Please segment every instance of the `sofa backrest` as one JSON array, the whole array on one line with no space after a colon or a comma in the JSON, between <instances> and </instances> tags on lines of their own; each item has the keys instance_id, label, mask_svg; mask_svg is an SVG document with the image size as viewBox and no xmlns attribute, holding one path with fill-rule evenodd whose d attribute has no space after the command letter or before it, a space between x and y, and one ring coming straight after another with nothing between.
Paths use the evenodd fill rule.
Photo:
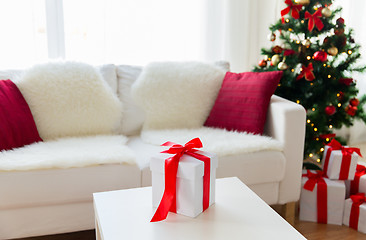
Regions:
<instances>
[{"instance_id":1,"label":"sofa backrest","mask_svg":"<svg viewBox=\"0 0 366 240\"><path fill-rule=\"evenodd\" d=\"M128 136L139 134L145 120L145 115L143 110L136 104L131 95L131 87L139 76L143 69L143 66L123 65L107 64L96 66L105 81L107 82L113 93L116 93L123 105L123 112L120 127L118 133ZM24 74L25 70L17 69L12 70L6 70L0 71L0 79L10 79L16 83ZM231 70L228 62L224 61L218 61L214 64L227 71Z\"/></svg>"}]
</instances>

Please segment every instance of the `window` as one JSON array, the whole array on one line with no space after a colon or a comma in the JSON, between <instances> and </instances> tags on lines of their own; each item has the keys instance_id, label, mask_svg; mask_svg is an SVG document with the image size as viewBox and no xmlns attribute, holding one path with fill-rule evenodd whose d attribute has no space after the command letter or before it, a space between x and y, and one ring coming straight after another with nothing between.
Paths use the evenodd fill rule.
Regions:
<instances>
[{"instance_id":1,"label":"window","mask_svg":"<svg viewBox=\"0 0 366 240\"><path fill-rule=\"evenodd\" d=\"M26 0L16 0L10 1L0 0L0 28L3 34L0 46L2 68L16 68L30 66L37 62L45 61L49 58L84 61L93 64L111 63L120 64L145 64L151 61L177 60L204 60L204 24L206 0L188 0L182 1L160 0Z\"/></svg>"},{"instance_id":2,"label":"window","mask_svg":"<svg viewBox=\"0 0 366 240\"><path fill-rule=\"evenodd\" d=\"M46 19L45 10L45 5L43 0L16 0L12 1L0 0L0 29L1 33L0 48L0 65L2 69L9 68L24 67L28 66L32 63L46 60L48 56L47 49Z\"/></svg>"}]
</instances>

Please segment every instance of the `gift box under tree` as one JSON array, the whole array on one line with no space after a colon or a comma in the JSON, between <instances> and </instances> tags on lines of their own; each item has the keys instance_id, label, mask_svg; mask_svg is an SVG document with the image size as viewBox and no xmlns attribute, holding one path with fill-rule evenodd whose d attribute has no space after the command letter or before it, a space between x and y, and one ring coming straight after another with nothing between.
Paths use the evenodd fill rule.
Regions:
<instances>
[{"instance_id":1,"label":"gift box under tree","mask_svg":"<svg viewBox=\"0 0 366 240\"><path fill-rule=\"evenodd\" d=\"M356 172L354 178L354 180L344 182L346 183L346 198L349 198L350 195L354 195L358 193L366 193L366 166L363 164L365 163L358 163L356 168Z\"/></svg>"},{"instance_id":2,"label":"gift box under tree","mask_svg":"<svg viewBox=\"0 0 366 240\"><path fill-rule=\"evenodd\" d=\"M338 180L353 180L356 170L357 163L358 159L358 156L362 156L360 152L359 148L344 147L337 141L334 138L327 146L326 144L323 154L323 160L322 164L324 173L329 179Z\"/></svg>"},{"instance_id":3,"label":"gift box under tree","mask_svg":"<svg viewBox=\"0 0 366 240\"><path fill-rule=\"evenodd\" d=\"M359 193L354 195L353 195L345 201L344 211L343 224L361 232L366 233L366 202L365 193Z\"/></svg>"},{"instance_id":4,"label":"gift box under tree","mask_svg":"<svg viewBox=\"0 0 366 240\"><path fill-rule=\"evenodd\" d=\"M344 181L335 180L331 180L325 177L324 176L322 171L308 170L304 172L302 180L302 186L300 198L300 212L299 216L300 220L307 221L340 225L342 225L345 195L345 185Z\"/></svg>"},{"instance_id":5,"label":"gift box under tree","mask_svg":"<svg viewBox=\"0 0 366 240\"><path fill-rule=\"evenodd\" d=\"M168 142L162 145L171 147L167 150L162 152L158 155L152 157L150 163L150 168L152 172L152 194L153 206L157 209L151 221L153 222L162 220L166 218L168 211L173 212L191 217L195 217L205 210L215 202L215 189L216 169L218 164L218 160L215 154L200 151L194 148L201 148L203 143L197 138L190 141L183 146L175 143Z\"/></svg>"}]
</instances>

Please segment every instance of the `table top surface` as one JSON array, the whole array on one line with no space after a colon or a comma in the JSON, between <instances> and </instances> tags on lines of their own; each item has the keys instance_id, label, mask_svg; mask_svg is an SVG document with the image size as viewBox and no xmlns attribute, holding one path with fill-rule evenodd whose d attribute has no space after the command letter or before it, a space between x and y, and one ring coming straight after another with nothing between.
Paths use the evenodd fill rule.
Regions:
<instances>
[{"instance_id":1,"label":"table top surface","mask_svg":"<svg viewBox=\"0 0 366 240\"><path fill-rule=\"evenodd\" d=\"M104 240L137 239L157 239L161 240L194 239L208 239L212 240L221 239L292 239L306 239L289 224L269 206L237 178L216 179L216 202L205 211L195 218L192 218L177 214L169 213L167 219L163 221L151 223L150 221L154 213L152 206L152 196L151 187L139 188L98 193L94 193L94 203L96 219L98 223L100 232Z\"/></svg>"}]
</instances>

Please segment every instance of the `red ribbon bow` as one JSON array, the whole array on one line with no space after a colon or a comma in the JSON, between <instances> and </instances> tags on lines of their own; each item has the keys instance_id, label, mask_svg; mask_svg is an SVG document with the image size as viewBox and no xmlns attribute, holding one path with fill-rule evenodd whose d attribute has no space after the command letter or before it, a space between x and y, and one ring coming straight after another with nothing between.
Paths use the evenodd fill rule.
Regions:
<instances>
[{"instance_id":1,"label":"red ribbon bow","mask_svg":"<svg viewBox=\"0 0 366 240\"><path fill-rule=\"evenodd\" d=\"M195 138L187 142L184 146L171 142L167 142L161 145L164 146L169 146L171 147L167 150L160 152L163 153L175 154L174 156L170 157L165 160L165 188L163 196L161 201L151 221L152 222L160 221L166 219L167 215L169 211L176 213L176 179L178 168L180 158L185 154L189 155L195 158L204 162L203 192L203 212L207 209L209 205L210 187L210 158L195 152L199 151L194 148L201 148L203 147L202 143L199 138Z\"/></svg>"},{"instance_id":2,"label":"red ribbon bow","mask_svg":"<svg viewBox=\"0 0 366 240\"><path fill-rule=\"evenodd\" d=\"M355 151L358 155L362 157L361 153L359 148L357 148L343 147L337 140L333 139L332 140L329 144L326 145L329 146L329 147L327 151L326 156L324 160L324 165L323 170L325 175L326 175L328 168L330 156L332 151L337 150L341 150L342 152L342 160L340 172L339 176L339 180L347 180L348 178L352 155Z\"/></svg>"},{"instance_id":3,"label":"red ribbon bow","mask_svg":"<svg viewBox=\"0 0 366 240\"><path fill-rule=\"evenodd\" d=\"M322 139L326 139L329 138L327 139L333 138L337 135L335 134L322 134L318 136Z\"/></svg>"},{"instance_id":4,"label":"red ribbon bow","mask_svg":"<svg viewBox=\"0 0 366 240\"><path fill-rule=\"evenodd\" d=\"M291 16L295 19L299 19L299 11L301 10L302 6L303 5L298 5L293 3L292 0L285 0L285 2L288 6L288 7L282 10L281 13L282 19L282 23L284 23L284 19L283 17L291 11Z\"/></svg>"},{"instance_id":5,"label":"red ribbon bow","mask_svg":"<svg viewBox=\"0 0 366 240\"><path fill-rule=\"evenodd\" d=\"M351 199L353 203L352 204L350 215L349 224L350 227L356 229L356 230L358 229L359 215L359 208L366 200L365 193L360 193L350 196Z\"/></svg>"},{"instance_id":6,"label":"red ribbon bow","mask_svg":"<svg viewBox=\"0 0 366 240\"><path fill-rule=\"evenodd\" d=\"M308 23L308 29L310 32L314 29L314 25L316 26L319 31L321 31L323 29L324 25L321 20L320 17L322 17L322 13L321 12L322 8L319 8L312 16L307 10L305 13L305 18L309 20Z\"/></svg>"},{"instance_id":7,"label":"red ribbon bow","mask_svg":"<svg viewBox=\"0 0 366 240\"><path fill-rule=\"evenodd\" d=\"M353 195L358 193L359 191L359 182L361 177L366 174L366 167L363 165L358 164L356 168L356 172L355 175L354 180L351 181L350 188L350 195Z\"/></svg>"},{"instance_id":8,"label":"red ribbon bow","mask_svg":"<svg viewBox=\"0 0 366 240\"><path fill-rule=\"evenodd\" d=\"M308 179L304 185L304 189L311 191L313 191L315 187L315 185L318 185L317 190L317 219L318 223L327 223L327 185L325 181L323 176L323 172L318 170L314 173L307 169L307 173L302 175L305 177L308 177Z\"/></svg>"},{"instance_id":9,"label":"red ribbon bow","mask_svg":"<svg viewBox=\"0 0 366 240\"><path fill-rule=\"evenodd\" d=\"M313 71L313 67L312 63L309 63L309 64L306 68L303 64L301 72L297 77L296 80L299 80L305 76L305 79L308 81L313 81L315 78Z\"/></svg>"}]
</instances>

